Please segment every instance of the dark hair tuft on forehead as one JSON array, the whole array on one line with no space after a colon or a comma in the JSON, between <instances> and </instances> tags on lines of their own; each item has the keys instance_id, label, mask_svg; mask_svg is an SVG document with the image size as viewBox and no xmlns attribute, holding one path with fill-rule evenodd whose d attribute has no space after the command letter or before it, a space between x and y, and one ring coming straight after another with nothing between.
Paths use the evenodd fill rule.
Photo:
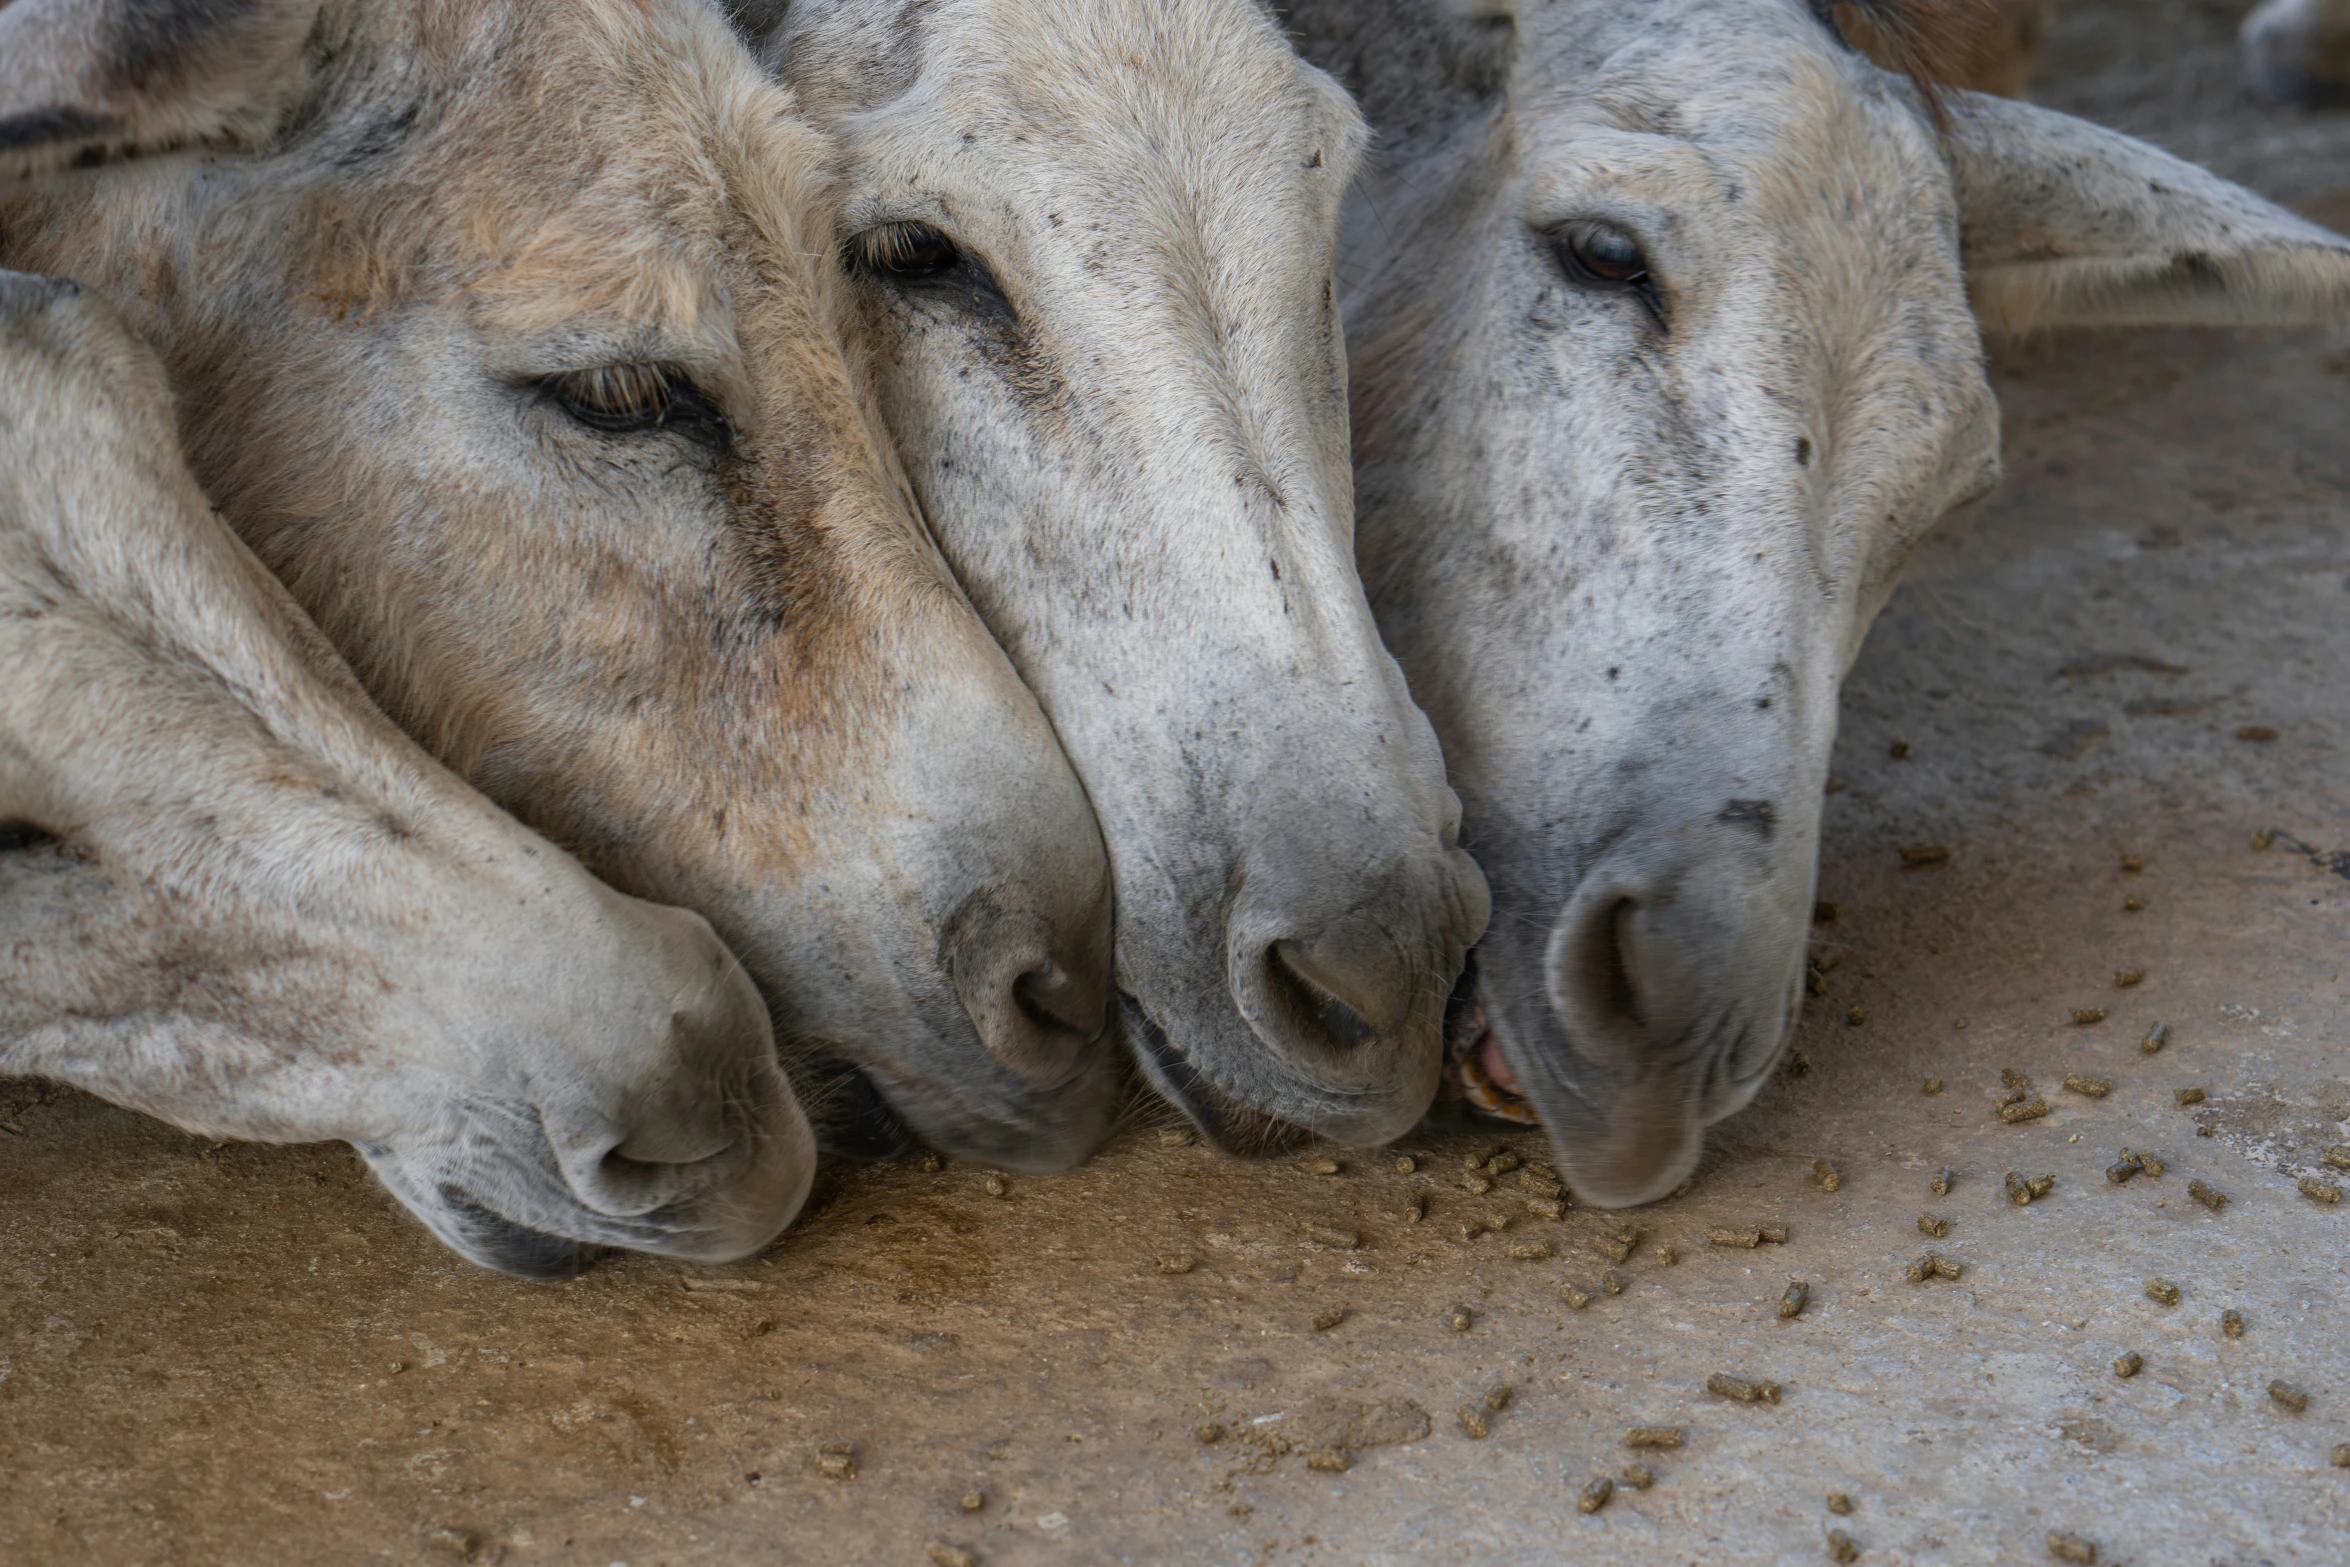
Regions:
<instances>
[{"instance_id":1,"label":"dark hair tuft on forehead","mask_svg":"<svg viewBox=\"0 0 2350 1567\"><path fill-rule=\"evenodd\" d=\"M1813 13L1838 38L1886 68L1907 76L1916 87L1931 118L1940 126L1944 119L1943 90L1966 81L1969 63L1987 49L2004 24L1996 0L1807 0Z\"/></svg>"}]
</instances>

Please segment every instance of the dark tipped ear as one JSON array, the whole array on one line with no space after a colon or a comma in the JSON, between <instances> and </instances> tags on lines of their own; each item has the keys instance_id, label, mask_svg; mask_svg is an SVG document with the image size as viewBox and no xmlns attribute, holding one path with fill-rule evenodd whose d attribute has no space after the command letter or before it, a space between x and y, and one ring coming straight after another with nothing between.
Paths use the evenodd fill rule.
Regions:
<instances>
[{"instance_id":1,"label":"dark tipped ear","mask_svg":"<svg viewBox=\"0 0 2350 1567\"><path fill-rule=\"evenodd\" d=\"M0 4L0 180L17 179L65 168L190 147L247 143L261 138L300 89L301 46L322 0L17 0Z\"/></svg>"},{"instance_id":2,"label":"dark tipped ear","mask_svg":"<svg viewBox=\"0 0 2350 1567\"><path fill-rule=\"evenodd\" d=\"M729 22L751 51L763 61L769 61L784 29L793 0L722 0L722 8Z\"/></svg>"},{"instance_id":3,"label":"dark tipped ear","mask_svg":"<svg viewBox=\"0 0 2350 1567\"><path fill-rule=\"evenodd\" d=\"M1993 97L1954 94L1944 152L1953 174L1970 295L1986 330L2011 332L2059 325L2318 325L2350 321L2350 240L2297 217L2252 192L2132 138L2056 112Z\"/></svg>"}]
</instances>

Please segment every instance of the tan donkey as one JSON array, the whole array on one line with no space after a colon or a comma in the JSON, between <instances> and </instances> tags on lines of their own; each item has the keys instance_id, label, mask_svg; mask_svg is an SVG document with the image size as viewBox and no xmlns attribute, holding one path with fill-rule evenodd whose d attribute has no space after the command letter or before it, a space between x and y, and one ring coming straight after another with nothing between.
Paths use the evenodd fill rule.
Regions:
<instances>
[{"instance_id":1,"label":"tan donkey","mask_svg":"<svg viewBox=\"0 0 2350 1567\"><path fill-rule=\"evenodd\" d=\"M0 272L0 1001L0 1073L47 1075L212 1137L350 1141L438 1234L474 1260L521 1273L567 1272L591 1245L620 1245L708 1261L763 1246L799 1209L814 1170L814 1140L778 1068L757 991L701 918L618 895L451 776L390 724L281 588L210 510L180 460L162 368L101 303L70 283Z\"/></svg>"},{"instance_id":2,"label":"tan donkey","mask_svg":"<svg viewBox=\"0 0 2350 1567\"><path fill-rule=\"evenodd\" d=\"M195 476L400 724L460 774L623 890L706 914L766 994L787 1066L829 1144L889 1148L913 1133L969 1157L1035 1169L1074 1163L1107 1126L1117 1071L1100 1040L1109 999L1109 883L1099 829L1051 728L958 590L913 512L843 351L826 147L711 10L686 0L18 2L0 10L0 143L19 171L182 146L190 151L57 178L0 207L0 261L99 289L163 355Z\"/></svg>"}]
</instances>

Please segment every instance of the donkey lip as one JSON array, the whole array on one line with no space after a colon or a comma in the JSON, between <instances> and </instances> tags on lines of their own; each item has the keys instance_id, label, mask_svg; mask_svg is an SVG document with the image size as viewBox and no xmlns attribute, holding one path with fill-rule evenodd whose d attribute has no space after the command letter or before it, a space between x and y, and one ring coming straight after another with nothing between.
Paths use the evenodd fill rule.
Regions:
<instances>
[{"instance_id":1,"label":"donkey lip","mask_svg":"<svg viewBox=\"0 0 2350 1567\"><path fill-rule=\"evenodd\" d=\"M1154 1082L1194 1123L1213 1145L1228 1146L1231 1132L1222 1109L1227 1099L1172 1043L1134 997L1122 991L1118 995L1119 1009L1130 1040L1149 1065Z\"/></svg>"}]
</instances>

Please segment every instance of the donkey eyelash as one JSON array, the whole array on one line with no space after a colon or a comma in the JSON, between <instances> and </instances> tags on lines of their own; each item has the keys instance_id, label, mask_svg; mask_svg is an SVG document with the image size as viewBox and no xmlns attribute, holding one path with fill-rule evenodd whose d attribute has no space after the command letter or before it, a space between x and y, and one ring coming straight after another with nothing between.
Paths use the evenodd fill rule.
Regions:
<instances>
[{"instance_id":1,"label":"donkey eyelash","mask_svg":"<svg viewBox=\"0 0 2350 1567\"><path fill-rule=\"evenodd\" d=\"M652 362L633 362L562 373L545 379L540 385L547 396L574 421L604 434L630 434L675 429L720 448L732 440L732 425L714 403L678 365Z\"/></svg>"},{"instance_id":2,"label":"donkey eyelash","mask_svg":"<svg viewBox=\"0 0 2350 1567\"><path fill-rule=\"evenodd\" d=\"M851 261L862 270L908 281L934 277L956 268L963 260L963 254L950 237L931 224L915 221L901 221L882 224L858 234L851 242Z\"/></svg>"}]
</instances>

